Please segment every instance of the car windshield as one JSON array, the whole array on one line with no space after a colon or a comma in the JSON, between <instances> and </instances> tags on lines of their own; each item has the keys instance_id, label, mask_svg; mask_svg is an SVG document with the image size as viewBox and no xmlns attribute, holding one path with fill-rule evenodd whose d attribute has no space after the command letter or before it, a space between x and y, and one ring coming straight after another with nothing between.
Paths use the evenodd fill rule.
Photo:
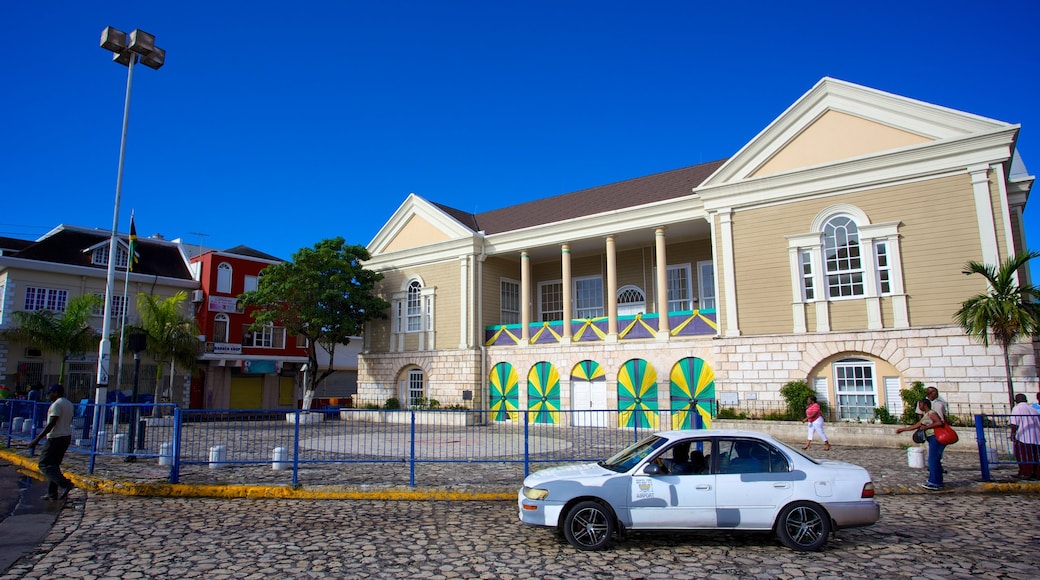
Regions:
<instances>
[{"instance_id":1,"label":"car windshield","mask_svg":"<svg viewBox=\"0 0 1040 580\"><path fill-rule=\"evenodd\" d=\"M666 444L667 440L655 435L651 435L638 442L626 448L618 453L603 461L599 462L599 465L607 469L620 473L629 471L643 459L659 448Z\"/></svg>"}]
</instances>

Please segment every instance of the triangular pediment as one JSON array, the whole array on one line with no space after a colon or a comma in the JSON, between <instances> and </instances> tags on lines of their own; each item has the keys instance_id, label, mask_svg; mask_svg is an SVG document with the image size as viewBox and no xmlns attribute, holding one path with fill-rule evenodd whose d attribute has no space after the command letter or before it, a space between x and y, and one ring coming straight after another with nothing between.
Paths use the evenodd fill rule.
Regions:
<instances>
[{"instance_id":1,"label":"triangular pediment","mask_svg":"<svg viewBox=\"0 0 1040 580\"><path fill-rule=\"evenodd\" d=\"M1013 125L830 78L824 78L776 119L703 183L703 187L718 185L785 173L926 146L931 143L959 139L1006 129Z\"/></svg>"},{"instance_id":2,"label":"triangular pediment","mask_svg":"<svg viewBox=\"0 0 1040 580\"><path fill-rule=\"evenodd\" d=\"M372 256L431 245L452 240L473 236L474 232L437 206L414 194L410 194L407 198L380 230L369 244L368 248Z\"/></svg>"}]
</instances>

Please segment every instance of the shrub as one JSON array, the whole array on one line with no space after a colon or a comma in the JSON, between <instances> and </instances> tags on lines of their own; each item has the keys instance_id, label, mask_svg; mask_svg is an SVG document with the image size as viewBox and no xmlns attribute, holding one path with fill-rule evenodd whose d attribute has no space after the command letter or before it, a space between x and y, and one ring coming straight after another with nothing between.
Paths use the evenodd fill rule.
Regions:
<instances>
[{"instance_id":1,"label":"shrub","mask_svg":"<svg viewBox=\"0 0 1040 580\"><path fill-rule=\"evenodd\" d=\"M785 414L785 420L792 420L801 421L805 416L805 411L807 404L808 397L817 395L805 380L797 380L786 383L780 390L780 393L786 402L787 408ZM823 415L827 414L828 409L825 401L818 401Z\"/></svg>"},{"instance_id":2,"label":"shrub","mask_svg":"<svg viewBox=\"0 0 1040 580\"><path fill-rule=\"evenodd\" d=\"M721 419L727 419L746 420L748 417L747 413L739 412L733 408L719 408L716 418Z\"/></svg>"},{"instance_id":3,"label":"shrub","mask_svg":"<svg viewBox=\"0 0 1040 580\"><path fill-rule=\"evenodd\" d=\"M902 423L906 425L912 425L918 421L918 416L916 412L918 402L925 398L925 386L923 382L919 381L914 381L909 388L900 390L900 396L904 404L903 413L901 419Z\"/></svg>"},{"instance_id":4,"label":"shrub","mask_svg":"<svg viewBox=\"0 0 1040 580\"><path fill-rule=\"evenodd\" d=\"M877 421L883 424L897 424L899 419L891 414L886 406L882 406L874 409L874 416Z\"/></svg>"},{"instance_id":5,"label":"shrub","mask_svg":"<svg viewBox=\"0 0 1040 580\"><path fill-rule=\"evenodd\" d=\"M390 397L385 401L384 405L384 409L400 409L400 402L398 398L394 397Z\"/></svg>"}]
</instances>

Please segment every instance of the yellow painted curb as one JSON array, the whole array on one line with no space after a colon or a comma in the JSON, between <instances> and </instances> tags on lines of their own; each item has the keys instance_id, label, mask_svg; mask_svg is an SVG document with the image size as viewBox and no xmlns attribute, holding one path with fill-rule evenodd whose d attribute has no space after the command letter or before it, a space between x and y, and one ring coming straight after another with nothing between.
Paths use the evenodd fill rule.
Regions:
<instances>
[{"instance_id":1,"label":"yellow painted curb","mask_svg":"<svg viewBox=\"0 0 1040 580\"><path fill-rule=\"evenodd\" d=\"M197 497L230 499L241 498L353 500L404 501L479 501L516 500L516 492L462 492L437 489L396 488L367 490L346 487L314 489L256 485L219 485L148 483L107 480L91 476L65 472L65 474L78 488L94 492L135 496L166 497ZM6 450L0 450L0 458L36 476L40 475L36 459Z\"/></svg>"}]
</instances>

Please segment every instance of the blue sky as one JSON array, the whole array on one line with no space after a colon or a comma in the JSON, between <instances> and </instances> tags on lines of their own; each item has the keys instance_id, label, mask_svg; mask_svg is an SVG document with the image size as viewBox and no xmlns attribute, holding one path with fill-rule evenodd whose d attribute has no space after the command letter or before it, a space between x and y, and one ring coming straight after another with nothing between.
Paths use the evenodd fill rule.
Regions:
<instances>
[{"instance_id":1,"label":"blue sky","mask_svg":"<svg viewBox=\"0 0 1040 580\"><path fill-rule=\"evenodd\" d=\"M472 213L731 156L825 75L1023 126L1018 148L1032 174L1040 170L1039 58L1035 41L1040 3L1029 1L722 2L670 1L441 2L388 0L365 2L184 1L161 4L42 0L4 3L0 95L0 236L34 239L60 223L111 229L126 73L98 44L104 26L150 31L168 55L162 70L135 69L119 230L126 231L134 208L139 235L160 234L223 249L242 244L288 259L295 250L336 235L365 245L410 192ZM1040 248L1040 200L1034 200L1025 217L1031 247Z\"/></svg>"}]
</instances>

